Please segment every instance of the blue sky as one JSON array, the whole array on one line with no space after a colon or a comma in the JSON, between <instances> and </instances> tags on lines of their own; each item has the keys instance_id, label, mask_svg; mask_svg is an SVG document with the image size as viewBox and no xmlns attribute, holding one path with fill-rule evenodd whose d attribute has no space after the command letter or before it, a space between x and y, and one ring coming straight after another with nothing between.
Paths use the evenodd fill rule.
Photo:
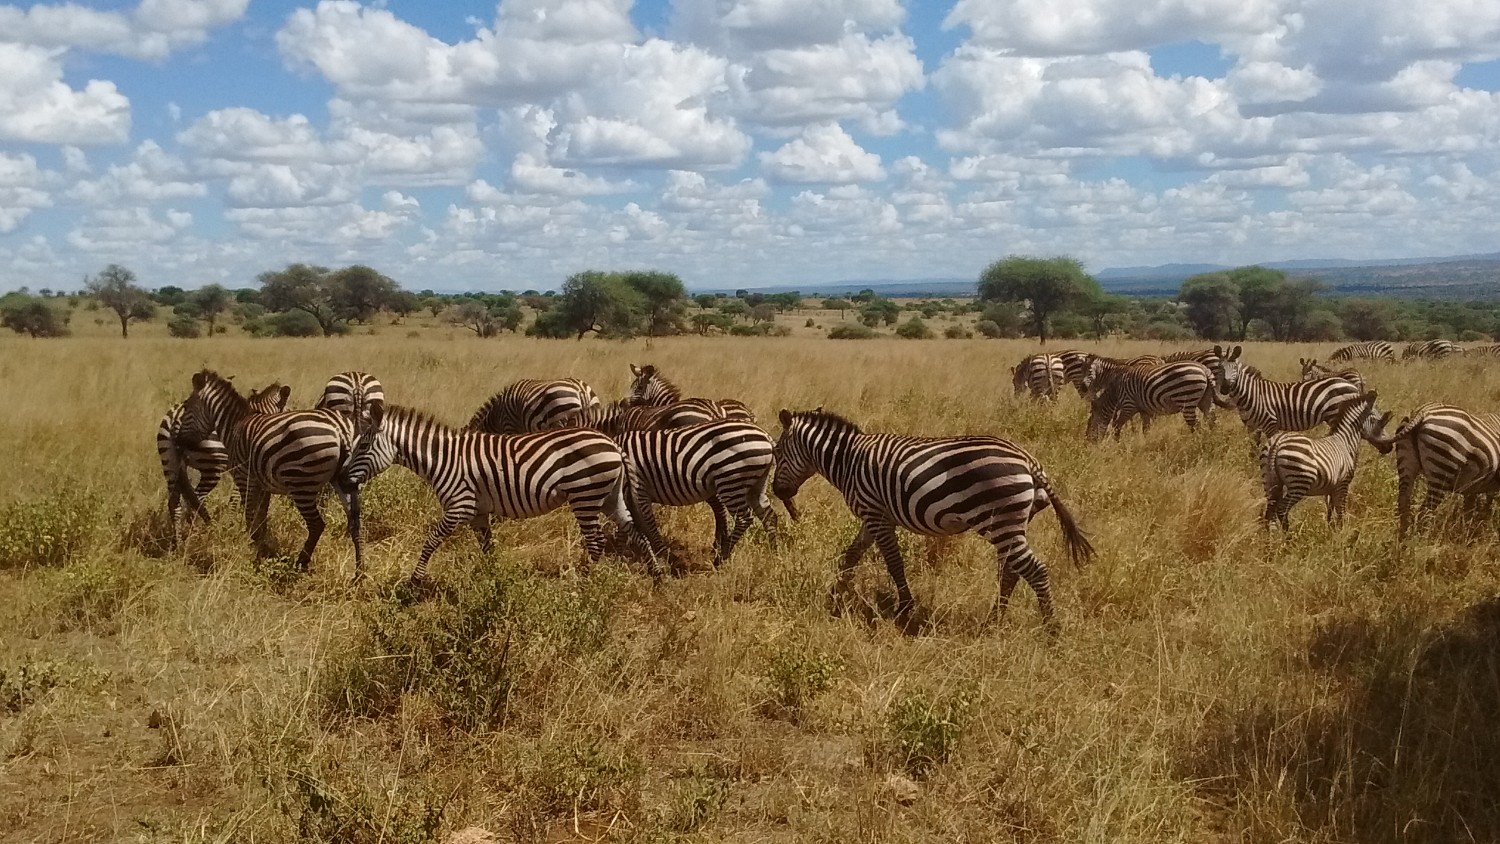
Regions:
<instances>
[{"instance_id":1,"label":"blue sky","mask_svg":"<svg viewBox=\"0 0 1500 844\"><path fill-rule=\"evenodd\" d=\"M1494 251L1500 206L1500 1L1441 0L1421 6L1395 0L964 0L949 4L869 0L529 0L499 3L252 0L143 0L139 2L0 5L0 287L68 288L111 261L131 266L146 285L252 284L256 273L295 261L373 264L413 289L551 288L579 269L652 267L679 273L694 288L977 275L988 262L1009 254L1074 255L1092 269L1173 262L1245 263L1308 257L1380 258Z\"/></svg>"}]
</instances>

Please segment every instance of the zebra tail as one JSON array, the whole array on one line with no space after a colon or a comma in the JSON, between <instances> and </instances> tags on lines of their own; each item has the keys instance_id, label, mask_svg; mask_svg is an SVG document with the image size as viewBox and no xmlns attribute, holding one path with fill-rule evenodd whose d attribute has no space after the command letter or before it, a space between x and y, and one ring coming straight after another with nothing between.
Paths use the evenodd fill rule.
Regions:
<instances>
[{"instance_id":1,"label":"zebra tail","mask_svg":"<svg viewBox=\"0 0 1500 844\"><path fill-rule=\"evenodd\" d=\"M1048 479L1042 474L1041 483L1057 516L1074 566L1080 569L1094 556L1095 550L1088 538L1078 525L1074 516L1052 487Z\"/></svg>"}]
</instances>

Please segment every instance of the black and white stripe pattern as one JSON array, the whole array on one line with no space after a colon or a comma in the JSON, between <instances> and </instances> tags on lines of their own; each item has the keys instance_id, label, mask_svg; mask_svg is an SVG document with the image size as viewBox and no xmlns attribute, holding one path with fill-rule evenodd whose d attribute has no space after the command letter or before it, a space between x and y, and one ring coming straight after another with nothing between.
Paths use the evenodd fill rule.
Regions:
<instances>
[{"instance_id":1,"label":"black and white stripe pattern","mask_svg":"<svg viewBox=\"0 0 1500 844\"><path fill-rule=\"evenodd\" d=\"M1064 368L1064 382L1074 386L1080 396L1086 396L1088 391L1087 385L1090 366L1093 355L1077 350L1063 350L1055 354L1062 361Z\"/></svg>"},{"instance_id":2,"label":"black and white stripe pattern","mask_svg":"<svg viewBox=\"0 0 1500 844\"><path fill-rule=\"evenodd\" d=\"M212 420L192 418L188 403L184 402L173 406L162 419L157 430L156 445L167 489L169 522L173 537L177 535L179 520L190 522L195 515L207 522L211 520L203 501L213 490L229 466L228 450L213 429ZM274 383L246 399L255 414L277 413L284 411L291 389ZM197 471L198 478L195 483L188 474L188 470Z\"/></svg>"},{"instance_id":3,"label":"black and white stripe pattern","mask_svg":"<svg viewBox=\"0 0 1500 844\"><path fill-rule=\"evenodd\" d=\"M1033 399L1045 398L1054 400L1066 379L1066 370L1062 358L1057 355L1040 353L1027 356L1018 364L1012 368L1012 382L1015 394L1020 395L1028 389Z\"/></svg>"},{"instance_id":4,"label":"black and white stripe pattern","mask_svg":"<svg viewBox=\"0 0 1500 844\"><path fill-rule=\"evenodd\" d=\"M1464 350L1451 341L1439 339L1420 342L1415 342L1408 345L1402 352L1402 360L1408 360L1413 358L1437 360L1464 353Z\"/></svg>"},{"instance_id":5,"label":"black and white stripe pattern","mask_svg":"<svg viewBox=\"0 0 1500 844\"><path fill-rule=\"evenodd\" d=\"M593 430L575 428L523 434L501 435L451 427L412 409L395 405L390 407L370 449L357 458L356 475L368 479L392 464L404 466L430 484L444 511L425 543L409 581L422 581L430 557L454 530L467 522L474 530L485 553L492 547L489 516L522 520L543 515L566 505L578 522L589 563L599 559L606 543L600 516L611 519L639 539L628 493L626 456L612 438ZM650 548L665 547L658 536L650 536Z\"/></svg>"},{"instance_id":6,"label":"black and white stripe pattern","mask_svg":"<svg viewBox=\"0 0 1500 844\"><path fill-rule=\"evenodd\" d=\"M1382 360L1388 362L1395 362L1395 348L1387 341L1370 341L1344 346L1334 351L1328 358L1332 361L1349 361L1360 359Z\"/></svg>"},{"instance_id":7,"label":"black and white stripe pattern","mask_svg":"<svg viewBox=\"0 0 1500 844\"><path fill-rule=\"evenodd\" d=\"M1466 357L1491 357L1500 358L1500 344L1489 344L1471 348L1465 351Z\"/></svg>"},{"instance_id":8,"label":"black and white stripe pattern","mask_svg":"<svg viewBox=\"0 0 1500 844\"><path fill-rule=\"evenodd\" d=\"M1186 361L1194 361L1202 364L1207 367L1217 380L1222 375L1223 367L1223 361L1219 352L1212 348L1174 352L1164 356L1163 361L1168 363Z\"/></svg>"},{"instance_id":9,"label":"black and white stripe pattern","mask_svg":"<svg viewBox=\"0 0 1500 844\"><path fill-rule=\"evenodd\" d=\"M318 509L318 494L345 468L356 443L357 433L353 417L329 410L290 411L258 416L228 380L206 369L193 376L193 393L189 399L219 432L228 451L230 471L245 507L247 528L261 558L270 552L267 519L270 494L288 495L306 523L309 535L296 561L299 568L306 570L326 524ZM341 489L339 494L348 514L348 528L356 559L356 578L363 572L358 496L349 496Z\"/></svg>"},{"instance_id":10,"label":"black and white stripe pattern","mask_svg":"<svg viewBox=\"0 0 1500 844\"><path fill-rule=\"evenodd\" d=\"M494 434L515 434L545 430L553 420L599 404L599 398L588 385L578 379L542 380L527 379L514 382L490 398L476 412L466 427L471 430Z\"/></svg>"},{"instance_id":11,"label":"black and white stripe pattern","mask_svg":"<svg viewBox=\"0 0 1500 844\"><path fill-rule=\"evenodd\" d=\"M353 417L360 423L361 429L378 427L378 421L383 411L385 396L382 384L370 374L359 371L345 371L334 376L328 381L315 407L344 413Z\"/></svg>"},{"instance_id":12,"label":"black and white stripe pattern","mask_svg":"<svg viewBox=\"0 0 1500 844\"><path fill-rule=\"evenodd\" d=\"M778 520L765 495L773 464L773 444L769 436L754 424L733 420L719 420L680 428L626 431L614 438L629 456L632 479L643 503L636 515L650 537L658 533L650 503L679 507L708 502L715 518L714 566L728 559L754 517L759 518L774 543ZM734 521L727 525L726 515Z\"/></svg>"},{"instance_id":13,"label":"black and white stripe pattern","mask_svg":"<svg viewBox=\"0 0 1500 844\"><path fill-rule=\"evenodd\" d=\"M1244 364L1241 358L1243 348L1238 345L1227 351L1220 350L1224 360L1223 391L1257 444L1265 436L1283 431L1308 431L1323 423L1331 423L1344 403L1360 396L1361 389L1340 377L1290 383L1272 381L1265 378L1253 367Z\"/></svg>"},{"instance_id":14,"label":"black and white stripe pattern","mask_svg":"<svg viewBox=\"0 0 1500 844\"><path fill-rule=\"evenodd\" d=\"M723 419L725 414L717 403L706 399L687 399L667 405L628 405L620 402L588 408L557 418L548 424L549 429L572 427L591 428L615 437L627 431L675 428Z\"/></svg>"},{"instance_id":15,"label":"black and white stripe pattern","mask_svg":"<svg viewBox=\"0 0 1500 844\"><path fill-rule=\"evenodd\" d=\"M1096 355L1089 355L1087 369L1083 380L1084 388L1081 392L1087 397L1099 389L1101 376L1114 371L1124 369L1132 369L1147 370L1164 365L1166 361L1160 356L1152 354L1146 354L1127 359Z\"/></svg>"},{"instance_id":16,"label":"black and white stripe pattern","mask_svg":"<svg viewBox=\"0 0 1500 844\"><path fill-rule=\"evenodd\" d=\"M1109 367L1095 377L1089 418L1085 433L1087 440L1098 441L1113 422L1113 436L1118 439L1123 428L1132 417L1140 415L1143 435L1148 432L1153 416L1181 414L1190 430L1196 430L1199 412L1203 414L1212 425L1214 421L1214 377L1207 367L1193 360L1155 365Z\"/></svg>"},{"instance_id":17,"label":"black and white stripe pattern","mask_svg":"<svg viewBox=\"0 0 1500 844\"><path fill-rule=\"evenodd\" d=\"M1351 382L1362 391L1367 388L1365 380L1359 372L1352 367L1345 367L1338 369L1333 369L1322 365L1315 359L1299 358L1302 381L1313 381L1324 378L1339 378Z\"/></svg>"},{"instance_id":18,"label":"black and white stripe pattern","mask_svg":"<svg viewBox=\"0 0 1500 844\"><path fill-rule=\"evenodd\" d=\"M897 590L899 611L904 617L913 605L897 540L896 527L931 536L952 536L974 529L995 547L999 572L999 594L991 614L1003 615L1017 580L1025 579L1037 596L1040 610L1050 631L1057 632L1047 566L1029 548L1026 533L1031 519L1050 504L1056 510L1071 556L1081 566L1093 549L1034 458L1010 441L992 437L927 438L864 433L853 422L820 410L794 413L783 409L779 415L783 430L775 445L776 469L772 492L785 503L794 519L798 514L792 499L813 474L822 474L842 495L862 524L858 537L845 549L838 582L846 590L856 565L872 544L879 548Z\"/></svg>"},{"instance_id":19,"label":"black and white stripe pattern","mask_svg":"<svg viewBox=\"0 0 1500 844\"><path fill-rule=\"evenodd\" d=\"M1395 447L1398 476L1398 504L1399 536L1404 539L1412 526L1411 505L1417 479L1425 479L1427 490L1422 507L1424 514L1431 513L1448 494L1459 493L1472 505L1477 495L1500 493L1500 415L1471 413L1457 407L1435 403L1422 406L1402 420L1389 442Z\"/></svg>"},{"instance_id":20,"label":"black and white stripe pattern","mask_svg":"<svg viewBox=\"0 0 1500 844\"><path fill-rule=\"evenodd\" d=\"M631 363L632 382L622 404L652 406L671 404L685 400L680 389L662 375L654 365L637 366ZM746 404L734 399L685 399L693 401L711 402L720 409L722 418L751 422L755 422L755 416Z\"/></svg>"},{"instance_id":21,"label":"black and white stripe pattern","mask_svg":"<svg viewBox=\"0 0 1500 844\"><path fill-rule=\"evenodd\" d=\"M1378 448L1389 452L1389 446L1380 443L1381 433L1391 414L1375 417L1376 393L1368 392L1344 404L1332 423L1332 431L1328 437L1313 439L1301 433L1284 432L1273 435L1260 449L1259 458L1266 501L1265 522L1277 521L1283 529L1289 529L1289 512L1296 503L1309 496L1327 496L1326 517L1329 523L1340 523L1345 513L1348 491L1355 474L1362 440L1376 442Z\"/></svg>"}]
</instances>

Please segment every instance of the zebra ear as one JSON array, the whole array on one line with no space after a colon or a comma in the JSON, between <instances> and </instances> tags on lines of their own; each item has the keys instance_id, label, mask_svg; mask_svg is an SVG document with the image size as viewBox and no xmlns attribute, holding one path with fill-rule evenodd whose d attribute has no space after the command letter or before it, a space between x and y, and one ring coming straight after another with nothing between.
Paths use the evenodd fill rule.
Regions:
<instances>
[{"instance_id":1,"label":"zebra ear","mask_svg":"<svg viewBox=\"0 0 1500 844\"><path fill-rule=\"evenodd\" d=\"M1214 353L1222 358L1226 357L1226 353L1222 346L1216 344L1213 348Z\"/></svg>"},{"instance_id":2,"label":"zebra ear","mask_svg":"<svg viewBox=\"0 0 1500 844\"><path fill-rule=\"evenodd\" d=\"M194 391L200 391L207 382L207 373L201 371L192 375L192 385Z\"/></svg>"},{"instance_id":3,"label":"zebra ear","mask_svg":"<svg viewBox=\"0 0 1500 844\"><path fill-rule=\"evenodd\" d=\"M1231 350L1229 356L1229 360L1237 360L1241 357L1243 349L1241 345L1236 345Z\"/></svg>"},{"instance_id":4,"label":"zebra ear","mask_svg":"<svg viewBox=\"0 0 1500 844\"><path fill-rule=\"evenodd\" d=\"M279 402L284 408L291 393L291 387L287 385L283 385L278 389Z\"/></svg>"},{"instance_id":5,"label":"zebra ear","mask_svg":"<svg viewBox=\"0 0 1500 844\"><path fill-rule=\"evenodd\" d=\"M778 416L783 428L789 427L791 425L793 417L792 412L784 408L779 411Z\"/></svg>"},{"instance_id":6,"label":"zebra ear","mask_svg":"<svg viewBox=\"0 0 1500 844\"><path fill-rule=\"evenodd\" d=\"M639 377L643 374L643 370L639 367L633 363L628 365L632 373L635 377Z\"/></svg>"}]
</instances>

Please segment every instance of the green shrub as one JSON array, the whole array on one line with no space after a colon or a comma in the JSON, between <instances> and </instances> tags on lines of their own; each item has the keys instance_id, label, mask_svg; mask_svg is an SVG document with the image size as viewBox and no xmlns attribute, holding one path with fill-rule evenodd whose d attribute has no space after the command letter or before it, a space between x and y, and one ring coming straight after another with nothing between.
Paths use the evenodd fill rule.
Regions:
<instances>
[{"instance_id":1,"label":"green shrub","mask_svg":"<svg viewBox=\"0 0 1500 844\"><path fill-rule=\"evenodd\" d=\"M17 712L35 703L62 682L56 664L49 661L27 661L12 669L0 668L0 713L12 713Z\"/></svg>"},{"instance_id":2,"label":"green shrub","mask_svg":"<svg viewBox=\"0 0 1500 844\"><path fill-rule=\"evenodd\" d=\"M572 733L564 740L547 744L541 750L534 766L526 775L526 790L530 811L545 817L566 817L584 813L610 810L632 812L639 801L640 783L644 768L638 757L629 749L598 735Z\"/></svg>"},{"instance_id":3,"label":"green shrub","mask_svg":"<svg viewBox=\"0 0 1500 844\"><path fill-rule=\"evenodd\" d=\"M974 335L973 332L966 329L962 325L954 324L946 327L943 333L945 338L950 339L972 339Z\"/></svg>"},{"instance_id":4,"label":"green shrub","mask_svg":"<svg viewBox=\"0 0 1500 844\"><path fill-rule=\"evenodd\" d=\"M89 495L68 491L49 496L13 504L0 510L0 569L61 565L87 549L95 534L95 526L99 510L98 501Z\"/></svg>"},{"instance_id":5,"label":"green shrub","mask_svg":"<svg viewBox=\"0 0 1500 844\"><path fill-rule=\"evenodd\" d=\"M898 326L895 330L896 335L904 339L931 339L935 336L932 331L920 317L914 315L906 322Z\"/></svg>"},{"instance_id":6,"label":"green shrub","mask_svg":"<svg viewBox=\"0 0 1500 844\"><path fill-rule=\"evenodd\" d=\"M993 321L989 320L980 320L976 325L976 330L986 338L997 339L1004 337L1004 333L999 325Z\"/></svg>"},{"instance_id":7,"label":"green shrub","mask_svg":"<svg viewBox=\"0 0 1500 844\"><path fill-rule=\"evenodd\" d=\"M828 333L828 338L839 340L862 339L872 339L880 336L879 332L864 325L852 324L841 324L831 329Z\"/></svg>"},{"instance_id":8,"label":"green shrub","mask_svg":"<svg viewBox=\"0 0 1500 844\"><path fill-rule=\"evenodd\" d=\"M167 325L169 335L178 338L198 338L202 335L199 320L193 317L185 315L176 315Z\"/></svg>"},{"instance_id":9,"label":"green shrub","mask_svg":"<svg viewBox=\"0 0 1500 844\"><path fill-rule=\"evenodd\" d=\"M949 761L963 732L972 702L973 691L963 687L938 702L920 690L911 692L895 701L886 713L886 732L897 760L913 776L923 776L935 766Z\"/></svg>"},{"instance_id":10,"label":"green shrub","mask_svg":"<svg viewBox=\"0 0 1500 844\"><path fill-rule=\"evenodd\" d=\"M771 696L764 710L770 715L799 721L806 705L830 688L839 664L835 658L800 641L783 641L767 657L763 674L770 687Z\"/></svg>"},{"instance_id":11,"label":"green shrub","mask_svg":"<svg viewBox=\"0 0 1500 844\"><path fill-rule=\"evenodd\" d=\"M145 585L139 569L126 568L118 559L93 558L73 562L64 567L49 610L53 622L60 629L92 629L102 633L112 632L113 619L143 590Z\"/></svg>"}]
</instances>

